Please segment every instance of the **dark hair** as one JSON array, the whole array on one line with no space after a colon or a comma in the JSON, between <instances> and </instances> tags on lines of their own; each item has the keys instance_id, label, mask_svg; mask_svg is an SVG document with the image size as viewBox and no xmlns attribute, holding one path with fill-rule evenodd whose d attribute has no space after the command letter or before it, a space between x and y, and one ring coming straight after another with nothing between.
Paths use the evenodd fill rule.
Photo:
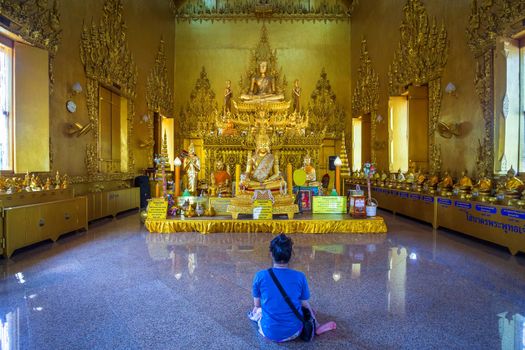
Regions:
<instances>
[{"instance_id":1,"label":"dark hair","mask_svg":"<svg viewBox=\"0 0 525 350\"><path fill-rule=\"evenodd\" d=\"M281 233L281 234L277 236L271 241L269 249L272 254L272 259L273 257L274 262L279 263L284 263L282 264L288 263L291 257L293 249L293 243L292 239Z\"/></svg>"}]
</instances>

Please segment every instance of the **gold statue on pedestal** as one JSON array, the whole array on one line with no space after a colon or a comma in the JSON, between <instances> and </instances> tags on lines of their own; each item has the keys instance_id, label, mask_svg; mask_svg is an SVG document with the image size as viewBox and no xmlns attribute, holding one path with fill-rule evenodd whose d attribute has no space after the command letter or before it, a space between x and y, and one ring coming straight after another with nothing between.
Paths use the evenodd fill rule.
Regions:
<instances>
[{"instance_id":1,"label":"gold statue on pedestal","mask_svg":"<svg viewBox=\"0 0 525 350\"><path fill-rule=\"evenodd\" d=\"M224 162L220 160L218 160L215 165L215 171L211 175L211 188L210 186L211 193L209 193L213 196L217 195L223 197L227 197L231 196L231 176L227 170L225 169Z\"/></svg>"},{"instance_id":2,"label":"gold statue on pedestal","mask_svg":"<svg viewBox=\"0 0 525 350\"><path fill-rule=\"evenodd\" d=\"M254 153L249 150L246 169L243 180L241 180L241 187L248 190L265 189L279 189L284 181L279 169L279 160L277 155L273 155L270 150L270 137L263 131L256 136L256 149Z\"/></svg>"},{"instance_id":3,"label":"gold statue on pedestal","mask_svg":"<svg viewBox=\"0 0 525 350\"><path fill-rule=\"evenodd\" d=\"M187 175L188 179L188 189L190 193L195 194L197 190L197 183L198 173L200 170L200 161L198 157L195 152L195 148L193 143L190 143L189 147L188 154L184 159L183 167Z\"/></svg>"},{"instance_id":4,"label":"gold statue on pedestal","mask_svg":"<svg viewBox=\"0 0 525 350\"><path fill-rule=\"evenodd\" d=\"M521 193L525 188L523 181L516 177L516 173L512 166L511 167L507 173L507 178L505 182L505 196L509 198L510 199L517 199L520 197Z\"/></svg>"},{"instance_id":5,"label":"gold statue on pedestal","mask_svg":"<svg viewBox=\"0 0 525 350\"><path fill-rule=\"evenodd\" d=\"M311 158L309 154L308 152L304 158L303 165L302 169L305 171L306 175L306 186L320 186L320 183L316 181L316 172L315 168L311 165Z\"/></svg>"},{"instance_id":6,"label":"gold statue on pedestal","mask_svg":"<svg viewBox=\"0 0 525 350\"><path fill-rule=\"evenodd\" d=\"M284 95L276 92L275 86L275 82L272 75L267 73L268 67L268 61L261 61L259 64L259 71L256 76L252 77L250 90L245 94L240 95L240 100L246 103L269 102L280 102L284 100Z\"/></svg>"},{"instance_id":7,"label":"gold statue on pedestal","mask_svg":"<svg viewBox=\"0 0 525 350\"><path fill-rule=\"evenodd\" d=\"M471 198L470 194L473 187L473 184L471 178L467 176L467 171L466 169L461 173L461 177L458 181L454 186L457 191L458 191L461 198Z\"/></svg>"},{"instance_id":8,"label":"gold statue on pedestal","mask_svg":"<svg viewBox=\"0 0 525 350\"><path fill-rule=\"evenodd\" d=\"M453 180L448 171L445 171L444 177L443 178L439 185L442 191L448 191L452 189L453 185Z\"/></svg>"}]
</instances>

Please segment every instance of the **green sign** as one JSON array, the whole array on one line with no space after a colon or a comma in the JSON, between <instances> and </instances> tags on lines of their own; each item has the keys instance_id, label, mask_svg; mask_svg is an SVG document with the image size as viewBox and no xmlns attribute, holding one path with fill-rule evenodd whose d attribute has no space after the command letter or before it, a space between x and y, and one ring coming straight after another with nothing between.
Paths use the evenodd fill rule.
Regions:
<instances>
[{"instance_id":1,"label":"green sign","mask_svg":"<svg viewBox=\"0 0 525 350\"><path fill-rule=\"evenodd\" d=\"M147 219L151 219L155 220L162 219L166 219L168 206L168 202L165 199L161 198L150 199L147 210Z\"/></svg>"},{"instance_id":2,"label":"green sign","mask_svg":"<svg viewBox=\"0 0 525 350\"><path fill-rule=\"evenodd\" d=\"M346 196L313 196L313 213L346 213Z\"/></svg>"},{"instance_id":3,"label":"green sign","mask_svg":"<svg viewBox=\"0 0 525 350\"><path fill-rule=\"evenodd\" d=\"M253 219L258 220L271 220L273 217L273 205L271 200L255 200L253 203Z\"/></svg>"}]
</instances>

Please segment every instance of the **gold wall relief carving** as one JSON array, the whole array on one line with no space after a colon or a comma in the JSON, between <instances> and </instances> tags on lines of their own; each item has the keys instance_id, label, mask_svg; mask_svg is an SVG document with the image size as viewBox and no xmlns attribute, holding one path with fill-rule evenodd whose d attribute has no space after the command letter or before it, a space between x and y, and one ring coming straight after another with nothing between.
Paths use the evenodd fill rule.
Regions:
<instances>
[{"instance_id":1,"label":"gold wall relief carving","mask_svg":"<svg viewBox=\"0 0 525 350\"><path fill-rule=\"evenodd\" d=\"M412 84L418 86L428 84L429 94L429 144L430 172L436 172L442 159L435 159L441 153L436 151L435 140L435 133L439 121L442 93L441 80L448 55L448 42L446 29L443 24L438 26L434 17L430 19L423 5L421 0L408 0L403 9L404 17L400 29L401 39L394 55L394 60L389 68L389 92L392 97L405 92L408 86Z\"/></svg>"},{"instance_id":2,"label":"gold wall relief carving","mask_svg":"<svg viewBox=\"0 0 525 350\"><path fill-rule=\"evenodd\" d=\"M348 21L358 1L354 0L334 2L326 0L316 1L314 6L309 0L301 0L292 2L288 0L242 0L233 2L225 0L219 0L215 1L215 6L207 4L204 0L189 0L182 3L178 0L172 0L171 4L175 16L178 21L213 21L259 20L280 21L309 21L313 22L318 21Z\"/></svg>"},{"instance_id":3,"label":"gold wall relief carving","mask_svg":"<svg viewBox=\"0 0 525 350\"><path fill-rule=\"evenodd\" d=\"M358 116L364 114L371 114L371 160L374 164L376 160L374 142L376 138L376 118L379 102L379 77L375 70L373 69L367 46L367 42L364 38L361 43L360 64L357 70L357 75L356 86L353 93L352 102L352 110L353 116Z\"/></svg>"},{"instance_id":4,"label":"gold wall relief carving","mask_svg":"<svg viewBox=\"0 0 525 350\"><path fill-rule=\"evenodd\" d=\"M203 66L200 75L195 84L195 86L190 95L190 100L185 109L181 110L180 121L180 128L182 135L187 138L200 138L215 129L215 116L218 110L218 106L215 97L215 92L212 90L211 85L204 67Z\"/></svg>"},{"instance_id":5,"label":"gold wall relief carving","mask_svg":"<svg viewBox=\"0 0 525 350\"><path fill-rule=\"evenodd\" d=\"M167 65L167 59L165 51L165 41L161 38L154 66L148 77L146 85L146 101L148 109L150 113L158 113L163 116L168 117L173 117L173 92L169 84ZM148 164L153 164L153 147L154 143L153 136L153 126L154 122L152 114L147 122L148 132L147 138L145 142L148 155Z\"/></svg>"},{"instance_id":6,"label":"gold wall relief carving","mask_svg":"<svg viewBox=\"0 0 525 350\"><path fill-rule=\"evenodd\" d=\"M345 112L341 106L337 103L335 94L332 89L324 68L323 67L320 78L317 82L314 91L312 92L308 107L309 121L309 125L307 129L307 134L316 134L321 133L328 138L339 138L341 127L345 122Z\"/></svg>"},{"instance_id":7,"label":"gold wall relief carving","mask_svg":"<svg viewBox=\"0 0 525 350\"><path fill-rule=\"evenodd\" d=\"M137 68L127 43L126 28L123 18L123 6L121 0L106 0L103 10L103 15L98 25L93 22L89 25L84 25L81 36L80 55L87 78L87 84L86 93L88 116L92 126L93 144L87 146L86 157L85 161L89 176L93 176L100 171L99 141L98 128L99 98L99 86L103 85L118 90L120 95L127 99L127 129L128 172L134 172L134 159L131 144L133 137L134 101L136 93ZM93 151L97 153L96 161L93 161Z\"/></svg>"},{"instance_id":8,"label":"gold wall relief carving","mask_svg":"<svg viewBox=\"0 0 525 350\"><path fill-rule=\"evenodd\" d=\"M33 0L0 0L0 14L9 19L10 23L8 29L34 45L49 52L49 64L50 94L51 94L54 81L54 58L58 50L61 32L60 21L60 15L57 0L53 1L50 8L47 1Z\"/></svg>"},{"instance_id":9,"label":"gold wall relief carving","mask_svg":"<svg viewBox=\"0 0 525 350\"><path fill-rule=\"evenodd\" d=\"M167 65L167 59L165 51L165 42L161 38L154 66L148 77L146 85L146 95L147 105L149 110L160 114L167 117L173 117L173 92L169 83Z\"/></svg>"},{"instance_id":10,"label":"gold wall relief carving","mask_svg":"<svg viewBox=\"0 0 525 350\"><path fill-rule=\"evenodd\" d=\"M495 150L494 129L495 116L494 107L494 55L497 38L502 36L509 37L522 30L521 22L525 15L525 2L518 0L503 0L481 1L478 6L478 1L473 0L471 13L466 31L468 42L476 60L475 88L481 102L484 124L484 132L482 138L479 142L476 164L476 170L479 176L485 175L490 176L494 173L495 165L494 154Z\"/></svg>"}]
</instances>

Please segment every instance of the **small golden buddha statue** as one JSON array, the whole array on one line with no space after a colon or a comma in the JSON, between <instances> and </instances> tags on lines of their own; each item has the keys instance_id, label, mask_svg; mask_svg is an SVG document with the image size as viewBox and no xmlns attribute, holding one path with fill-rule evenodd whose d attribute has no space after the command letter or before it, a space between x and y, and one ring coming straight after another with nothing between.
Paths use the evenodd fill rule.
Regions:
<instances>
[{"instance_id":1,"label":"small golden buddha statue","mask_svg":"<svg viewBox=\"0 0 525 350\"><path fill-rule=\"evenodd\" d=\"M50 178L48 176L47 178L44 186L44 190L51 190L52 185L51 182Z\"/></svg>"},{"instance_id":2,"label":"small golden buddha statue","mask_svg":"<svg viewBox=\"0 0 525 350\"><path fill-rule=\"evenodd\" d=\"M470 191L470 190L473 186L473 184L471 178L467 176L467 171L466 169L461 173L461 177L458 182L457 185L458 186L460 190L466 190Z\"/></svg>"},{"instance_id":3,"label":"small golden buddha statue","mask_svg":"<svg viewBox=\"0 0 525 350\"><path fill-rule=\"evenodd\" d=\"M212 193L221 196L231 196L231 185L230 187L231 180L231 176L225 168L224 164L222 160L217 160L215 166L215 171L211 175L211 185Z\"/></svg>"},{"instance_id":4,"label":"small golden buddha statue","mask_svg":"<svg viewBox=\"0 0 525 350\"><path fill-rule=\"evenodd\" d=\"M63 177L61 187L63 189L67 189L69 185L68 175L66 173Z\"/></svg>"},{"instance_id":5,"label":"small golden buddha statue","mask_svg":"<svg viewBox=\"0 0 525 350\"><path fill-rule=\"evenodd\" d=\"M59 171L57 171L55 177L55 189L60 189L61 180L60 179Z\"/></svg>"},{"instance_id":6,"label":"small golden buddha statue","mask_svg":"<svg viewBox=\"0 0 525 350\"><path fill-rule=\"evenodd\" d=\"M475 186L478 190L480 194L490 194L491 191L493 186L492 180L486 176L485 172L483 172L478 182Z\"/></svg>"},{"instance_id":7,"label":"small golden buddha statue","mask_svg":"<svg viewBox=\"0 0 525 350\"><path fill-rule=\"evenodd\" d=\"M281 186L281 182L284 181L279 169L279 161L278 156L273 155L270 150L270 137L263 131L257 135L256 142L256 149L254 153L249 150L248 155L246 170L240 184L242 188L249 190L262 189L279 189Z\"/></svg>"},{"instance_id":8,"label":"small golden buddha statue","mask_svg":"<svg viewBox=\"0 0 525 350\"><path fill-rule=\"evenodd\" d=\"M448 171L445 171L445 173L442 180L439 184L442 190L450 190L453 186L453 180Z\"/></svg>"},{"instance_id":9,"label":"small golden buddha statue","mask_svg":"<svg viewBox=\"0 0 525 350\"><path fill-rule=\"evenodd\" d=\"M513 198L517 198L519 197L521 193L525 188L523 181L516 177L516 173L512 166L511 167L507 173L507 177L505 183L505 195Z\"/></svg>"},{"instance_id":10,"label":"small golden buddha statue","mask_svg":"<svg viewBox=\"0 0 525 350\"><path fill-rule=\"evenodd\" d=\"M247 94L242 94L240 97L241 101L246 103L269 102L279 102L284 100L284 95L276 92L275 81L273 77L267 72L268 68L268 61L261 61L259 64L259 70L256 76L252 78L251 85L250 89Z\"/></svg>"},{"instance_id":11,"label":"small golden buddha statue","mask_svg":"<svg viewBox=\"0 0 525 350\"><path fill-rule=\"evenodd\" d=\"M0 193L5 192L6 192L8 187L7 186L7 179L1 176L1 173L0 176Z\"/></svg>"},{"instance_id":12,"label":"small golden buddha statue","mask_svg":"<svg viewBox=\"0 0 525 350\"><path fill-rule=\"evenodd\" d=\"M311 158L309 154L310 153L307 153L303 161L303 165L302 169L305 171L306 175L306 186L320 186L320 183L316 181L316 171L315 169L311 163Z\"/></svg>"}]
</instances>

